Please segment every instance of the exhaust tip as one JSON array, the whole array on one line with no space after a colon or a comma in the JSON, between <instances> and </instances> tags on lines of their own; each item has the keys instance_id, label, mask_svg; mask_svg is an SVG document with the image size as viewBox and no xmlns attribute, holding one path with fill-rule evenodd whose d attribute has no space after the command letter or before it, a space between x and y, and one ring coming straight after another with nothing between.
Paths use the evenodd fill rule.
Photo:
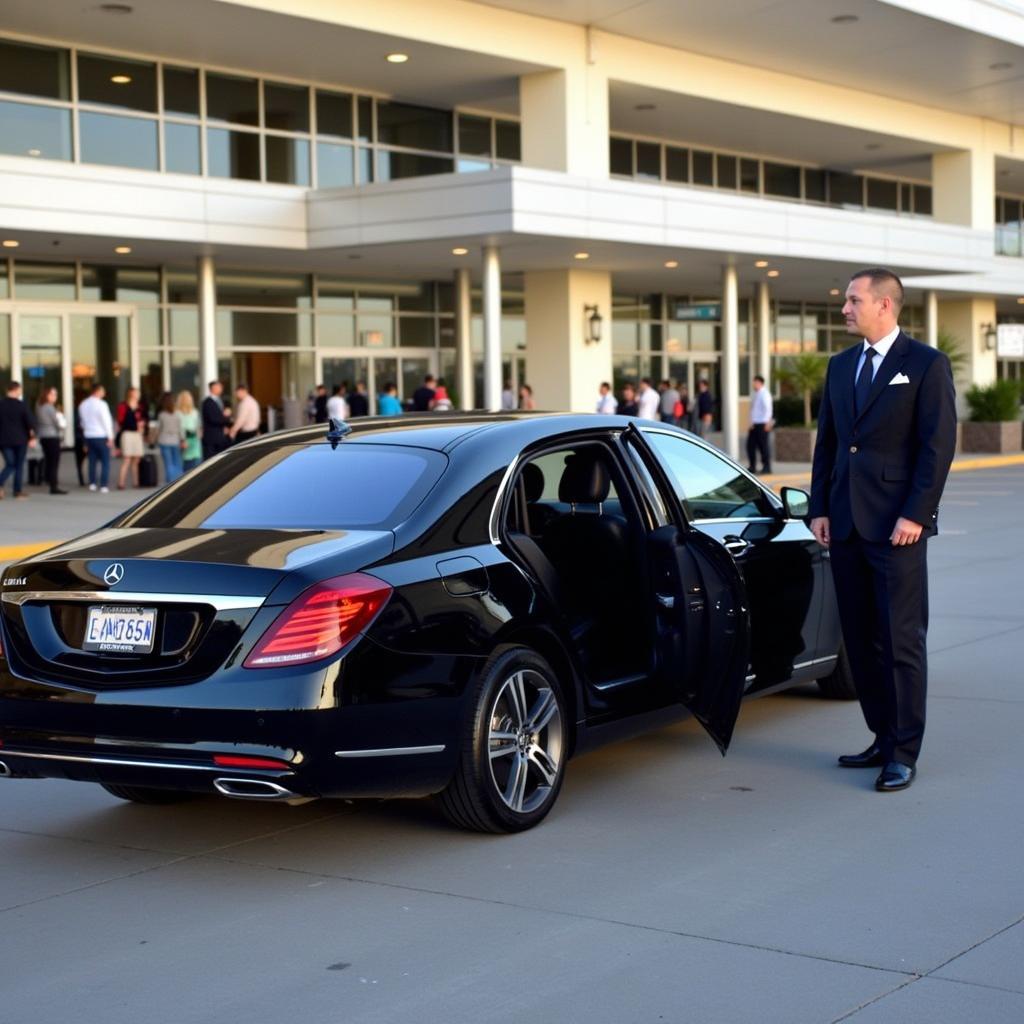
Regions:
<instances>
[{"instance_id":1,"label":"exhaust tip","mask_svg":"<svg viewBox=\"0 0 1024 1024\"><path fill-rule=\"evenodd\" d=\"M300 795L272 781L252 778L241 778L221 777L213 780L213 787L222 795L234 799L282 802L294 806L313 801L315 797Z\"/></svg>"}]
</instances>

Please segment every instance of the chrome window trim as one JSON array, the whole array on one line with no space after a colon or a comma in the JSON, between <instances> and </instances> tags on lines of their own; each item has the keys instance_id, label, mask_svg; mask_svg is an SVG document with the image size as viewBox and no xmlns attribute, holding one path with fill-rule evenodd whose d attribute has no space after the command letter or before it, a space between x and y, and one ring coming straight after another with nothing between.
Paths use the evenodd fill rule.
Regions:
<instances>
[{"instance_id":1,"label":"chrome window trim","mask_svg":"<svg viewBox=\"0 0 1024 1024\"><path fill-rule=\"evenodd\" d=\"M61 601L129 604L202 604L212 606L218 611L257 609L264 603L265 598L250 596L196 594L169 594L159 593L100 591L8 591L3 592L0 596L5 603L20 605L33 601Z\"/></svg>"},{"instance_id":2,"label":"chrome window trim","mask_svg":"<svg viewBox=\"0 0 1024 1024\"><path fill-rule=\"evenodd\" d=\"M827 656L793 664L793 670L809 667L815 665L838 660L838 654L835 655Z\"/></svg>"},{"instance_id":3,"label":"chrome window trim","mask_svg":"<svg viewBox=\"0 0 1024 1024\"><path fill-rule=\"evenodd\" d=\"M341 758L380 757L401 756L423 754L430 754L444 752L446 744L403 747L348 750L340 750L335 752L335 756Z\"/></svg>"}]
</instances>

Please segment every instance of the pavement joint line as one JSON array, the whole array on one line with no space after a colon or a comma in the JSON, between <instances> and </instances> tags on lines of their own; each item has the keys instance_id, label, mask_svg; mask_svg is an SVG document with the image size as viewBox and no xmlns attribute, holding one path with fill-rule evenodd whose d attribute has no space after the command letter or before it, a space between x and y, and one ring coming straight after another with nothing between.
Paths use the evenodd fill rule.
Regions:
<instances>
[{"instance_id":1,"label":"pavement joint line","mask_svg":"<svg viewBox=\"0 0 1024 1024\"><path fill-rule=\"evenodd\" d=\"M1000 631L940 648L929 650L929 656L940 654L948 651L983 642L1003 636L1018 632L1024 628L1024 623L1006 630Z\"/></svg>"},{"instance_id":2,"label":"pavement joint line","mask_svg":"<svg viewBox=\"0 0 1024 1024\"><path fill-rule=\"evenodd\" d=\"M295 825L213 847L208 850L177 856L158 864L106 878L101 879L57 893L52 893L30 900L8 906L0 907L0 914L22 909L90 890L94 888L176 866L186 862L199 859L247 842L279 836L338 816L343 812L339 811L316 818L312 821L299 823ZM140 850L139 852L159 853L162 851ZM229 863L235 863L225 858L217 858Z\"/></svg>"},{"instance_id":3,"label":"pavement joint line","mask_svg":"<svg viewBox=\"0 0 1024 1024\"><path fill-rule=\"evenodd\" d=\"M940 970L993 939L998 937L1024 922L1024 913L1008 924L992 932L988 935L925 973L926 977L931 975ZM963 982L970 985L970 982Z\"/></svg>"},{"instance_id":4,"label":"pavement joint line","mask_svg":"<svg viewBox=\"0 0 1024 1024\"><path fill-rule=\"evenodd\" d=\"M902 983L889 990L863 1002L849 1011L837 1017L833 1018L830 1024L839 1024L843 1021L849 1020L866 1008L886 998L907 987L920 979L921 975L915 975L908 978Z\"/></svg>"},{"instance_id":5,"label":"pavement joint line","mask_svg":"<svg viewBox=\"0 0 1024 1024\"><path fill-rule=\"evenodd\" d=\"M212 859L244 867L298 874L316 878L391 889L546 914L554 916L712 943L874 971L906 978L909 972L887 967L817 954L672 929L658 926L541 906L429 888L402 883L362 878L300 868L268 864L258 861L248 861L219 856L214 851ZM912 974L908 980L916 980L920 975Z\"/></svg>"}]
</instances>

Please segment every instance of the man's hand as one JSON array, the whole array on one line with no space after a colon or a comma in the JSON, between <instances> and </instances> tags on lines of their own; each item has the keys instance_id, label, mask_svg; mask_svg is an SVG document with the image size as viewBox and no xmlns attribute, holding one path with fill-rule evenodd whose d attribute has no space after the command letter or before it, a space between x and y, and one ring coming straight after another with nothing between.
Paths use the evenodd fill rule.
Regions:
<instances>
[{"instance_id":1,"label":"man's hand","mask_svg":"<svg viewBox=\"0 0 1024 1024\"><path fill-rule=\"evenodd\" d=\"M830 522L828 517L816 517L811 519L810 524L810 528L815 538L821 546L828 548L830 544Z\"/></svg>"},{"instance_id":2,"label":"man's hand","mask_svg":"<svg viewBox=\"0 0 1024 1024\"><path fill-rule=\"evenodd\" d=\"M914 544L920 539L923 530L923 526L901 516L897 521L890 538L892 546L900 546Z\"/></svg>"}]
</instances>

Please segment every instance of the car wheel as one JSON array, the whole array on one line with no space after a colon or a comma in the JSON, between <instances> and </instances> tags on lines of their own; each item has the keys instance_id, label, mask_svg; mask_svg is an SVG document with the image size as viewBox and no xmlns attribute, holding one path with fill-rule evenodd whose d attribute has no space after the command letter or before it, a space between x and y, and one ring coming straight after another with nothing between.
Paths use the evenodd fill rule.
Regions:
<instances>
[{"instance_id":1,"label":"car wheel","mask_svg":"<svg viewBox=\"0 0 1024 1024\"><path fill-rule=\"evenodd\" d=\"M453 779L437 799L444 814L453 824L472 830L496 833L520 832L537 824L549 813L561 788L568 750L565 700L557 678L548 663L536 653L521 646L498 650L479 677L471 697L470 712L465 725L459 761Z\"/></svg>"},{"instance_id":2,"label":"car wheel","mask_svg":"<svg viewBox=\"0 0 1024 1024\"><path fill-rule=\"evenodd\" d=\"M830 699L843 700L853 700L857 698L857 694L845 647L842 643L838 652L838 658L833 673L817 680L819 688L823 696Z\"/></svg>"},{"instance_id":3,"label":"car wheel","mask_svg":"<svg viewBox=\"0 0 1024 1024\"><path fill-rule=\"evenodd\" d=\"M140 804L159 805L175 803L185 801L193 798L194 794L175 790L100 783L102 788L112 795L123 800Z\"/></svg>"}]
</instances>

